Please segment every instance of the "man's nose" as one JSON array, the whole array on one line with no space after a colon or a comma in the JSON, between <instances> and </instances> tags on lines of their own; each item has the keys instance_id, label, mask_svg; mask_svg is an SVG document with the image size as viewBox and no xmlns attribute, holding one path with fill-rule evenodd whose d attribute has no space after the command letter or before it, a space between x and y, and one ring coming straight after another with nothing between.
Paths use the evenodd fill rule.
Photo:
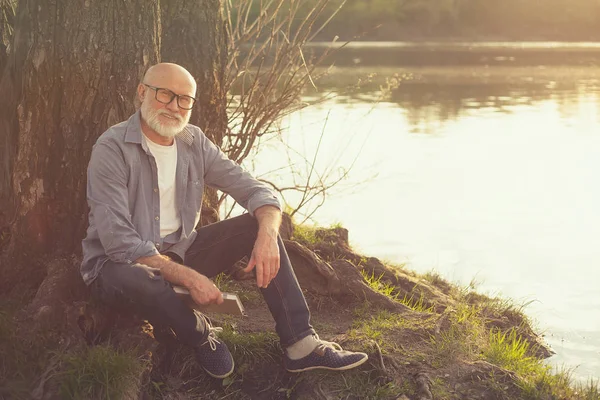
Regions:
<instances>
[{"instance_id":1,"label":"man's nose","mask_svg":"<svg viewBox=\"0 0 600 400\"><path fill-rule=\"evenodd\" d=\"M166 105L166 108L170 110L170 111L177 112L179 111L179 108L177 100L178 100L177 97L174 97L172 101Z\"/></svg>"}]
</instances>

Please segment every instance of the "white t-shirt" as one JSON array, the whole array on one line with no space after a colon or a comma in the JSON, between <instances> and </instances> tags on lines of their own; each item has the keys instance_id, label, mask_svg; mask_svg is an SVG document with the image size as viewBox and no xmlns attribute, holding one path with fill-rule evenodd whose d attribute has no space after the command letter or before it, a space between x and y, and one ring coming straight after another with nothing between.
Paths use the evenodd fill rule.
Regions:
<instances>
[{"instance_id":1,"label":"white t-shirt","mask_svg":"<svg viewBox=\"0 0 600 400\"><path fill-rule=\"evenodd\" d=\"M164 146L153 142L144 135L148 147L155 159L158 171L158 186L160 197L160 236L163 238L179 229L181 225L181 221L176 202L176 177L177 155L177 148L175 140L171 146Z\"/></svg>"}]
</instances>

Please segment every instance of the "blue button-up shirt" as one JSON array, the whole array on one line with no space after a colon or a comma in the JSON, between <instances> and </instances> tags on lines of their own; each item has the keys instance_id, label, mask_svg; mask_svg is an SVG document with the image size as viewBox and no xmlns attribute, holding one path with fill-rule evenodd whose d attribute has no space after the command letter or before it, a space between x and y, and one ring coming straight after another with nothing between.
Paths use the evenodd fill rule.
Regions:
<instances>
[{"instance_id":1,"label":"blue button-up shirt","mask_svg":"<svg viewBox=\"0 0 600 400\"><path fill-rule=\"evenodd\" d=\"M139 111L125 121L112 127L100 136L93 148L87 175L87 200L90 208L88 233L83 241L83 260L80 271L86 284L90 284L97 276L104 263L109 259L118 263L131 264L140 258L170 251L185 260L185 253L192 243L196 235L195 228L200 218L203 190L205 184L230 194L237 202L252 214L258 208L265 205L272 205L281 208L277 195L267 186L254 178L237 164L226 157L203 133L198 127L189 124L175 139L178 153L176 171L176 202L181 220L181 229L164 238L160 238L160 197L156 162L142 137Z\"/></svg>"}]
</instances>

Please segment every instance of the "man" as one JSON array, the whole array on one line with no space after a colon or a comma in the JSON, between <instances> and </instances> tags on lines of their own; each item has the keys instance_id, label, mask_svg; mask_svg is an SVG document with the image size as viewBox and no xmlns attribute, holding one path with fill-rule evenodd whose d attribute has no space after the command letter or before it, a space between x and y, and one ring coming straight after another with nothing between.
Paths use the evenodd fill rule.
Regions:
<instances>
[{"instance_id":1,"label":"man","mask_svg":"<svg viewBox=\"0 0 600 400\"><path fill-rule=\"evenodd\" d=\"M192 347L199 363L207 373L216 378L225 378L233 372L234 363L227 346L214 335L221 328L214 328L204 315L187 307L174 291L171 285L180 285L187 289L198 304L223 303L222 294L209 278L229 268L244 256L250 256L246 271L255 270L257 283L274 318L284 353L284 365L288 371L297 372L318 368L344 370L358 366L367 360L367 354L344 351L336 344L320 340L311 326L309 310L278 232L281 220L280 204L275 194L226 157L198 128L188 123L195 101L196 83L190 72L175 64L161 63L150 68L136 91L142 108L126 121L110 128L98 139L93 149L88 169L87 199L90 207L89 226L83 245L82 277L100 299L111 305L135 310L154 325L171 328L180 342ZM228 193L250 213L194 230L200 217L203 188L205 184Z\"/></svg>"}]
</instances>

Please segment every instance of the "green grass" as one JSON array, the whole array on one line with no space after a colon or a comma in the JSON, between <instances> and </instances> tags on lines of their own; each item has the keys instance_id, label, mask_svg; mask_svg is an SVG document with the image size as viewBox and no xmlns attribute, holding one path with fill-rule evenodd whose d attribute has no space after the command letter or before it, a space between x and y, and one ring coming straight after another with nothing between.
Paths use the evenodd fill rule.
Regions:
<instances>
[{"instance_id":1,"label":"green grass","mask_svg":"<svg viewBox=\"0 0 600 400\"><path fill-rule=\"evenodd\" d=\"M578 395L580 400L600 400L600 380L594 380L590 379L586 384L575 385L574 392L577 397Z\"/></svg>"},{"instance_id":2,"label":"green grass","mask_svg":"<svg viewBox=\"0 0 600 400\"><path fill-rule=\"evenodd\" d=\"M360 270L361 274L370 288L377 292L386 296L395 301L397 301L418 312L432 312L434 307L425 305L425 300L422 292L417 299L414 294L410 296L406 294L401 298L399 298L399 294L396 287L394 285L382 280L384 273L380 274L379 276L375 276L374 272L370 273L364 270Z\"/></svg>"},{"instance_id":3,"label":"green grass","mask_svg":"<svg viewBox=\"0 0 600 400\"><path fill-rule=\"evenodd\" d=\"M534 372L538 371L539 364L539 360L532 357L528 356L529 343L525 341L518 335L516 329L509 332L491 331L487 348L483 352L483 357L491 363L515 372L518 374L527 376Z\"/></svg>"},{"instance_id":4,"label":"green grass","mask_svg":"<svg viewBox=\"0 0 600 400\"><path fill-rule=\"evenodd\" d=\"M502 320L511 325L529 326L536 331L535 323L526 315L525 310L534 300L518 303L511 299L504 298L494 295L487 295L476 292L477 282L473 279L467 286L459 286L451 283L452 289L449 294L458 304L471 306L486 323ZM429 277L428 280L437 279Z\"/></svg>"},{"instance_id":5,"label":"green grass","mask_svg":"<svg viewBox=\"0 0 600 400\"><path fill-rule=\"evenodd\" d=\"M0 310L0 399L29 399L32 388L32 384L44 368L47 361L51 355L48 350L54 348L53 339L49 333L43 332L38 334L31 340L18 331L14 322L12 313L6 310L20 309L19 305L11 304L11 309L4 304Z\"/></svg>"},{"instance_id":6,"label":"green grass","mask_svg":"<svg viewBox=\"0 0 600 400\"><path fill-rule=\"evenodd\" d=\"M223 292L236 293L239 297L243 304L249 303L253 303L259 300L262 296L258 290L256 286L251 289L250 290L238 282L234 280L228 275L224 273L219 273L213 280L214 284Z\"/></svg>"},{"instance_id":7,"label":"green grass","mask_svg":"<svg viewBox=\"0 0 600 400\"><path fill-rule=\"evenodd\" d=\"M476 342L473 341L476 335L476 331L459 325L451 325L450 328L430 337L429 343L431 347L429 350L431 359L430 363L437 368L450 365L454 363L458 360L469 359L473 357L477 349Z\"/></svg>"},{"instance_id":8,"label":"green grass","mask_svg":"<svg viewBox=\"0 0 600 400\"><path fill-rule=\"evenodd\" d=\"M370 273L364 270L360 270L361 274L370 288L377 292L386 296L393 300L397 300L398 294L396 291L396 287L382 280L384 275L383 273L376 277L373 271Z\"/></svg>"},{"instance_id":9,"label":"green grass","mask_svg":"<svg viewBox=\"0 0 600 400\"><path fill-rule=\"evenodd\" d=\"M304 224L302 225L294 225L294 231L292 239L306 245L315 245L318 241L316 234L317 227L309 225Z\"/></svg>"},{"instance_id":10,"label":"green grass","mask_svg":"<svg viewBox=\"0 0 600 400\"><path fill-rule=\"evenodd\" d=\"M5 311L0 311L0 398L21 399L30 399L34 384L45 370L58 387L61 399L119 399L133 378L138 375L142 366L136 358L126 353L118 353L108 347L100 346L80 349L74 352L63 354L58 350L57 339L51 332L37 332L33 338L27 337L28 332L18 332L11 314Z\"/></svg>"},{"instance_id":11,"label":"green grass","mask_svg":"<svg viewBox=\"0 0 600 400\"><path fill-rule=\"evenodd\" d=\"M238 290L238 289L234 283L234 282L228 275L224 273L221 273L216 276L213 279L214 284L218 287L220 291L225 292L234 292Z\"/></svg>"},{"instance_id":12,"label":"green grass","mask_svg":"<svg viewBox=\"0 0 600 400\"><path fill-rule=\"evenodd\" d=\"M313 371L305 373L306 377L307 383L314 387L316 392L328 393L322 398L374 400L394 399L406 392L391 382L383 382L379 371L368 367L361 367L356 369L347 371L343 373L327 371Z\"/></svg>"},{"instance_id":13,"label":"green grass","mask_svg":"<svg viewBox=\"0 0 600 400\"><path fill-rule=\"evenodd\" d=\"M434 310L433 306L426 306L424 297L422 292L417 299L413 295L409 295L411 296L405 295L402 299L398 300L403 304L415 311L420 312L433 312Z\"/></svg>"},{"instance_id":14,"label":"green grass","mask_svg":"<svg viewBox=\"0 0 600 400\"><path fill-rule=\"evenodd\" d=\"M337 222L333 222L329 227L329 229L337 229L344 228L344 227L341 221L335 221Z\"/></svg>"},{"instance_id":15,"label":"green grass","mask_svg":"<svg viewBox=\"0 0 600 400\"><path fill-rule=\"evenodd\" d=\"M250 364L265 362L273 362L281 357L282 351L279 345L279 339L276 334L269 332L245 333L236 332L233 326L229 324L224 324L223 331L217 335L225 342L232 353L237 365Z\"/></svg>"},{"instance_id":16,"label":"green grass","mask_svg":"<svg viewBox=\"0 0 600 400\"><path fill-rule=\"evenodd\" d=\"M574 384L568 371L555 371L543 361L531 356L529 343L519 336L517 325L511 331L489 330L484 322L491 312L521 311L508 302L504 303L489 298L490 307L482 307L481 302L475 304L457 303L455 309L449 310L447 316L449 324L438 332L431 334L426 346L421 341L394 343L397 339L407 337L418 338L409 332L429 331L433 333L439 314L425 320L409 320L387 311L374 312L367 304L355 310L355 321L348 335L349 339L356 342L355 346L368 345L372 341L376 342L384 353L404 354L407 360L418 362L425 362L438 370L453 368L458 363L484 360L500 368L481 382L498 399L513 399L516 393L524 400L555 399L600 400L598 382L591 381L586 385ZM452 398L445 380L439 377L432 377L432 390L437 398ZM386 388L373 386L384 392L360 393L365 398L387 398L378 396L385 392ZM342 399L354 382L350 382L339 388ZM378 277L371 275L366 277L374 284L378 281ZM500 371L508 371L516 377L515 381ZM409 393L396 388L392 388L400 393Z\"/></svg>"},{"instance_id":17,"label":"green grass","mask_svg":"<svg viewBox=\"0 0 600 400\"><path fill-rule=\"evenodd\" d=\"M436 285L445 284L446 282L438 272L434 271L429 271L422 275L423 278L434 285Z\"/></svg>"},{"instance_id":18,"label":"green grass","mask_svg":"<svg viewBox=\"0 0 600 400\"><path fill-rule=\"evenodd\" d=\"M284 383L277 381L281 378L270 375L261 377L261 372L267 367L279 364L282 353L279 343L279 339L274 333L266 332L240 332L236 331L233 323L226 323L222 325L223 331L217 334L218 338L226 343L232 354L235 362L234 374L218 383L201 370L192 354L183 346L177 350L175 362L171 370L164 375L154 376L151 387L155 399L163 399L171 393L181 393L181 389L185 392L186 398L211 400L215 399L249 399L253 397L244 392L252 387L267 388L275 385L279 386ZM182 381L186 381L185 388L173 389L168 382L173 380L173 377ZM292 392L294 388L287 388Z\"/></svg>"},{"instance_id":19,"label":"green grass","mask_svg":"<svg viewBox=\"0 0 600 400\"><path fill-rule=\"evenodd\" d=\"M77 352L63 356L63 367L57 378L59 389L60 399L94 399L98 398L109 399L122 399L138 378L143 368L142 363L131 353L119 352L108 346L97 346L93 347L87 347Z\"/></svg>"},{"instance_id":20,"label":"green grass","mask_svg":"<svg viewBox=\"0 0 600 400\"><path fill-rule=\"evenodd\" d=\"M309 246L314 245L323 240L327 240L326 237L322 237L323 233L324 233L329 229L336 229L343 228L342 223L336 222L327 227L324 228L317 225L302 224L298 225L294 225L294 231L292 239L297 241L305 245Z\"/></svg>"},{"instance_id":21,"label":"green grass","mask_svg":"<svg viewBox=\"0 0 600 400\"><path fill-rule=\"evenodd\" d=\"M441 377L436 377L431 380L431 391L434 399L448 399L452 397L450 390L447 383Z\"/></svg>"},{"instance_id":22,"label":"green grass","mask_svg":"<svg viewBox=\"0 0 600 400\"><path fill-rule=\"evenodd\" d=\"M586 385L579 385L573 384L570 370L553 371L551 367L542 360L529 356L529 344L519 336L515 328L507 332L494 331L490 333L487 345L482 352L482 356L486 361L517 374L518 378L517 385L520 389L524 399L562 398L590 400L600 400L598 382L591 381Z\"/></svg>"},{"instance_id":23,"label":"green grass","mask_svg":"<svg viewBox=\"0 0 600 400\"><path fill-rule=\"evenodd\" d=\"M359 341L366 341L373 340L380 346L382 350L396 350L395 342L387 339L387 335L395 336L394 334L403 329L416 330L423 330L432 326L431 320L426 320L419 323L407 320L404 316L385 310L380 310L374 313L368 304L354 311L355 317L353 325L348 334L348 338Z\"/></svg>"},{"instance_id":24,"label":"green grass","mask_svg":"<svg viewBox=\"0 0 600 400\"><path fill-rule=\"evenodd\" d=\"M467 360L476 358L479 346L483 342L481 338L485 333L485 329L481 318L475 308L466 304L457 304L456 308L447 311L446 317L448 320L449 329L440 329L439 333L431 334L429 340L431 348L429 349L432 359L431 364L438 367L451 364L457 360Z\"/></svg>"}]
</instances>

